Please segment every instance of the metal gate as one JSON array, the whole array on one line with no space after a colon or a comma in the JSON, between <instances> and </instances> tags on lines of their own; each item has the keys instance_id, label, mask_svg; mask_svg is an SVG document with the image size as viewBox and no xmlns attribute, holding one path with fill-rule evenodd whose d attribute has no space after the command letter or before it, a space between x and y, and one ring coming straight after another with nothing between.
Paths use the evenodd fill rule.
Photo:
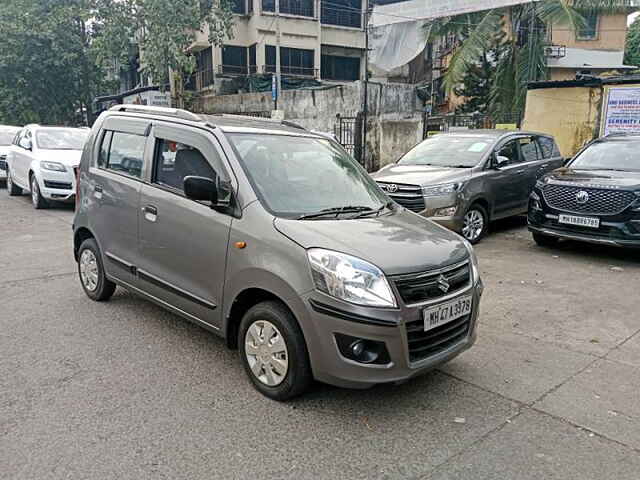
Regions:
<instances>
[{"instance_id":1,"label":"metal gate","mask_svg":"<svg viewBox=\"0 0 640 480\"><path fill-rule=\"evenodd\" d=\"M362 128L363 124L361 115L353 116L348 116L348 117L337 114L334 126L334 134L340 143L350 155L354 157L358 162L362 163Z\"/></svg>"}]
</instances>

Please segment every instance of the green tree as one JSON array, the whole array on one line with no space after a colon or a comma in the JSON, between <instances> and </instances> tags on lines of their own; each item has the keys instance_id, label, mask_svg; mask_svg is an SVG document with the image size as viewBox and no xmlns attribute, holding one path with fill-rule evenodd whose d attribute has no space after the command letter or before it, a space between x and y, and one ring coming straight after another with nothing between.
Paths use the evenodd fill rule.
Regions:
<instances>
[{"instance_id":1,"label":"green tree","mask_svg":"<svg viewBox=\"0 0 640 480\"><path fill-rule=\"evenodd\" d=\"M4 3L0 11L0 117L1 122L16 124L32 122L65 124L84 123L90 111L91 100L101 87L104 76L97 66L90 50L92 32L88 28L92 10L90 0L14 0Z\"/></svg>"},{"instance_id":2,"label":"green tree","mask_svg":"<svg viewBox=\"0 0 640 480\"><path fill-rule=\"evenodd\" d=\"M638 17L630 27L627 35L624 64L635 66L640 67L640 17Z\"/></svg>"},{"instance_id":3,"label":"green tree","mask_svg":"<svg viewBox=\"0 0 640 480\"><path fill-rule=\"evenodd\" d=\"M189 52L189 48L195 40L197 31L203 32L208 25L208 40L213 45L221 45L224 39L232 36L232 15L229 0L144 0L96 0L95 28L98 33L95 44L98 57L102 63L114 58L125 64L127 56L134 44L140 49L141 69L152 78L154 83L164 85L169 82L169 69L179 75L192 73L195 69L195 59Z\"/></svg>"},{"instance_id":4,"label":"green tree","mask_svg":"<svg viewBox=\"0 0 640 480\"><path fill-rule=\"evenodd\" d=\"M628 0L541 0L510 7L492 9L465 16L439 19L427 24L425 28L429 40L445 35L455 35L460 42L453 55L444 79L446 89L452 91L460 86L470 71L477 67L483 55L494 47L496 31L506 31L508 36L503 48L493 61L494 72L489 93L488 112L498 116L523 110L526 97L527 83L548 78L544 48L547 41L547 25L561 24L576 31L585 25L585 15L595 11L601 13L628 12L629 4Z\"/></svg>"}]
</instances>

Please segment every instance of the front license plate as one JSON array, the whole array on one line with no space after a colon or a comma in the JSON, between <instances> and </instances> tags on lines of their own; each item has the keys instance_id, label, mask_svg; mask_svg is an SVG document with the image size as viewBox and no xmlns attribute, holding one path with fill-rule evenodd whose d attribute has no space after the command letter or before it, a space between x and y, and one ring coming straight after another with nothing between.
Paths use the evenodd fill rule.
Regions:
<instances>
[{"instance_id":1,"label":"front license plate","mask_svg":"<svg viewBox=\"0 0 640 480\"><path fill-rule=\"evenodd\" d=\"M472 296L467 296L463 297L460 297L452 301L433 307L424 310L423 314L424 318L424 330L427 331L471 313L472 307Z\"/></svg>"},{"instance_id":2,"label":"front license plate","mask_svg":"<svg viewBox=\"0 0 640 480\"><path fill-rule=\"evenodd\" d=\"M567 215L565 214L559 214L559 223L571 225L587 227L594 228L599 228L600 224L600 219L598 218L587 217Z\"/></svg>"}]
</instances>

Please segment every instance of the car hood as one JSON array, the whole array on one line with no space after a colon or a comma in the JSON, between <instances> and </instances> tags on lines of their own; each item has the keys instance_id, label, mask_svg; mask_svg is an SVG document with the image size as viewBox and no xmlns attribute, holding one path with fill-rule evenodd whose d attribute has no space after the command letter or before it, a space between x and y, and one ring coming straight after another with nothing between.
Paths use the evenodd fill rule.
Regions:
<instances>
[{"instance_id":1,"label":"car hood","mask_svg":"<svg viewBox=\"0 0 640 480\"><path fill-rule=\"evenodd\" d=\"M375 180L381 182L407 184L412 184L424 186L453 182L464 181L470 177L471 173L471 169L467 169L444 167L420 165L403 165L393 164L385 167L372 175Z\"/></svg>"},{"instance_id":2,"label":"car hood","mask_svg":"<svg viewBox=\"0 0 640 480\"><path fill-rule=\"evenodd\" d=\"M58 162L70 167L76 167L79 165L82 153L82 150L45 150L43 149L38 151L38 160L45 161Z\"/></svg>"},{"instance_id":3,"label":"car hood","mask_svg":"<svg viewBox=\"0 0 640 480\"><path fill-rule=\"evenodd\" d=\"M630 189L640 189L640 172L599 170L583 170L567 168L560 168L550 173L545 180L549 183L590 187L594 187Z\"/></svg>"},{"instance_id":4,"label":"car hood","mask_svg":"<svg viewBox=\"0 0 640 480\"><path fill-rule=\"evenodd\" d=\"M0 156L3 156L8 154L10 149L10 146L7 146L4 145L0 146Z\"/></svg>"},{"instance_id":5,"label":"car hood","mask_svg":"<svg viewBox=\"0 0 640 480\"><path fill-rule=\"evenodd\" d=\"M439 268L464 261L469 254L460 236L424 218L403 209L398 209L392 213L375 218L368 218L349 220L292 220L277 218L274 223L276 229L304 248L323 248L348 254L365 260L379 267L385 274L392 275L424 271Z\"/></svg>"}]
</instances>

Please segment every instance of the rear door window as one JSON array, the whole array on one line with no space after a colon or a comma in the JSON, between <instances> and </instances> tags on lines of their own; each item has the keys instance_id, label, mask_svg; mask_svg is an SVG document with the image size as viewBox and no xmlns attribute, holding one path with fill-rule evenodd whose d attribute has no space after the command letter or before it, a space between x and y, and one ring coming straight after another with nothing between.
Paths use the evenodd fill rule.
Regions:
<instances>
[{"instance_id":1,"label":"rear door window","mask_svg":"<svg viewBox=\"0 0 640 480\"><path fill-rule=\"evenodd\" d=\"M523 160L523 162L532 162L540 160L537 144L532 137L525 137L518 140Z\"/></svg>"},{"instance_id":2,"label":"rear door window","mask_svg":"<svg viewBox=\"0 0 640 480\"><path fill-rule=\"evenodd\" d=\"M144 161L144 152L146 140L145 136L130 133L116 132L104 135L99 159L102 163L102 167L115 172L136 178L141 178Z\"/></svg>"},{"instance_id":3,"label":"rear door window","mask_svg":"<svg viewBox=\"0 0 640 480\"><path fill-rule=\"evenodd\" d=\"M555 157L560 156L559 150L555 142L552 138L548 137L538 137L537 141L541 150L543 158L548 159Z\"/></svg>"}]
</instances>

